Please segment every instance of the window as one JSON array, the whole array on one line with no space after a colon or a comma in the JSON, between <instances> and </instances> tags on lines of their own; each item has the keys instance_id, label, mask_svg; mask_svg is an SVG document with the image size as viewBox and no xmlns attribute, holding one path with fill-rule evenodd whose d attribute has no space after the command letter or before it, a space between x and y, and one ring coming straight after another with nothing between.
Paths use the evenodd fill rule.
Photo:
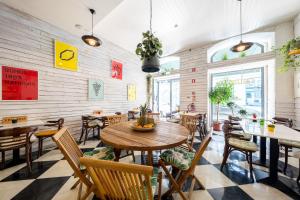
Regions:
<instances>
[{"instance_id":1,"label":"window","mask_svg":"<svg viewBox=\"0 0 300 200\"><path fill-rule=\"evenodd\" d=\"M165 74L170 74L172 72L180 69L180 59L179 57L175 57L171 56L173 57L166 57L161 59L160 62L161 66L160 64L160 74L167 75Z\"/></svg>"},{"instance_id":2,"label":"window","mask_svg":"<svg viewBox=\"0 0 300 200\"><path fill-rule=\"evenodd\" d=\"M264 53L264 45L258 43L254 43L254 44L251 48L246 51L239 53L232 52L230 49L231 47L232 46L219 50L212 55L211 58L211 63L226 60L228 60L241 57L245 57L250 55L254 55Z\"/></svg>"}]
</instances>

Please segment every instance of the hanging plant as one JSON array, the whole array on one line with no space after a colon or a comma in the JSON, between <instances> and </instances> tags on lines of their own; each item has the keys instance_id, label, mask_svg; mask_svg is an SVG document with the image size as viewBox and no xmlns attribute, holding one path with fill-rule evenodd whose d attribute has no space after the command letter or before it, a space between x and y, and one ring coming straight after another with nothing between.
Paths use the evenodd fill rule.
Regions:
<instances>
[{"instance_id":1,"label":"hanging plant","mask_svg":"<svg viewBox=\"0 0 300 200\"><path fill-rule=\"evenodd\" d=\"M163 52L162 49L162 45L158 38L153 35L154 34L149 31L143 33L143 38L142 42L137 45L136 52L137 55L140 56L141 60L147 59L151 59L150 58L158 55L161 56Z\"/></svg>"},{"instance_id":2,"label":"hanging plant","mask_svg":"<svg viewBox=\"0 0 300 200\"><path fill-rule=\"evenodd\" d=\"M298 68L300 67L300 37L297 37L297 38L287 41L282 47L278 49L279 53L283 56L284 60L284 62L283 66L280 67L279 70L285 72L283 71L288 71L289 69Z\"/></svg>"}]
</instances>

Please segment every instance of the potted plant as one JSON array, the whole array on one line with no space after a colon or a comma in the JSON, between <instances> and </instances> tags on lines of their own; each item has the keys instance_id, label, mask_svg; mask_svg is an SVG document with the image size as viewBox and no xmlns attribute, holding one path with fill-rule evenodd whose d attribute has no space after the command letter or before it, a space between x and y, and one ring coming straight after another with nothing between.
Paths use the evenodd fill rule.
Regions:
<instances>
[{"instance_id":1,"label":"potted plant","mask_svg":"<svg viewBox=\"0 0 300 200\"><path fill-rule=\"evenodd\" d=\"M220 131L221 129L221 124L219 121L219 114L220 106L221 104L225 104L231 99L233 92L233 83L230 81L224 81L217 83L215 87L211 89L210 93L209 91L209 96L211 103L215 104L217 107L216 109L217 117L216 121L213 122L213 129L216 131Z\"/></svg>"},{"instance_id":2,"label":"potted plant","mask_svg":"<svg viewBox=\"0 0 300 200\"><path fill-rule=\"evenodd\" d=\"M246 110L244 109L239 110L238 112L242 118L245 118L247 115L248 114Z\"/></svg>"},{"instance_id":3,"label":"potted plant","mask_svg":"<svg viewBox=\"0 0 300 200\"><path fill-rule=\"evenodd\" d=\"M152 32L148 31L143 33L143 39L141 43L138 43L136 50L136 53L141 59L143 61L142 70L146 72L155 72L159 71L159 67L160 65L158 56L161 56L163 52L162 49L162 45L158 38L154 36Z\"/></svg>"},{"instance_id":4,"label":"potted plant","mask_svg":"<svg viewBox=\"0 0 300 200\"><path fill-rule=\"evenodd\" d=\"M284 62L283 66L280 67L280 71L286 71L290 69L291 68L296 68L300 67L300 37L297 37L297 38L287 41L282 47L278 49L279 53L283 56L284 60Z\"/></svg>"},{"instance_id":5,"label":"potted plant","mask_svg":"<svg viewBox=\"0 0 300 200\"><path fill-rule=\"evenodd\" d=\"M234 115L234 109L236 108L236 104L235 103L231 101L232 102L228 102L227 105L227 106L231 111L233 117Z\"/></svg>"}]
</instances>

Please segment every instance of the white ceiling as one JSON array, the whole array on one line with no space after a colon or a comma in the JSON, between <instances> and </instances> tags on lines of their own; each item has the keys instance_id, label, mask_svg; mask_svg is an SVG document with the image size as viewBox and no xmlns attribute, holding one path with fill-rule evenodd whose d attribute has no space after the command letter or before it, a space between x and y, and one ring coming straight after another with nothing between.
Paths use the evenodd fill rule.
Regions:
<instances>
[{"instance_id":1,"label":"white ceiling","mask_svg":"<svg viewBox=\"0 0 300 200\"><path fill-rule=\"evenodd\" d=\"M84 33L84 29L90 30L90 16L87 7L94 7L97 13L95 19L95 29L96 35L103 37L128 50L134 53L136 45L141 39L141 33L149 29L149 0L0 0L11 6L28 13L77 35ZM153 30L163 43L165 55L184 49L190 48L218 40L224 39L239 34L239 2L236 0L153 0ZM296 14L300 12L300 0L243 0L243 14L244 22L243 29L245 33L263 27L292 19ZM74 28L75 23L83 25L82 31ZM173 26L178 23L177 29Z\"/></svg>"}]
</instances>

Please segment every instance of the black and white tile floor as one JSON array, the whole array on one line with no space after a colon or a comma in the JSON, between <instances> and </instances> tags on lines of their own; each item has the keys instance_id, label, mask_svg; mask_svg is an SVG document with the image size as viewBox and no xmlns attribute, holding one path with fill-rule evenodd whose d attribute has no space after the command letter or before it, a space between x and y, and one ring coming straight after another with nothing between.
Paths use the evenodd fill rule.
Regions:
<instances>
[{"instance_id":1,"label":"black and white tile floor","mask_svg":"<svg viewBox=\"0 0 300 200\"><path fill-rule=\"evenodd\" d=\"M221 165L224 141L222 136L218 135L213 135L213 139L196 168L195 173L207 190L200 190L195 187L192 197L193 200L200 199L206 200L217 199L228 200L268 199L272 200L285 199L294 199L296 198L269 186L251 180L248 171L248 164L242 154L238 152L232 153L222 173L219 169ZM64 160L62 155L58 149L54 149L49 151L45 151L44 155L33 161L32 174L27 174L26 167L24 163L0 171L0 199L6 200L8 199L21 200L46 200L50 199L61 200L66 200L77 199L77 189L69 190L76 180L72 176L73 173L66 160ZM298 159L289 157L288 177L295 180L298 175ZM255 178L260 179L267 176L267 168L254 165ZM83 149L96 147L100 141L91 140L84 145L79 146ZM132 162L132 156L121 159L121 162ZM168 184L167 179L163 179L163 192ZM140 164L140 156L138 152L135 152L136 156L136 162ZM178 195L174 193L173 199L181 199ZM199 140L196 140L195 149L200 145ZM280 165L283 165L283 158L280 158ZM97 199L91 195L88 199Z\"/></svg>"}]
</instances>

